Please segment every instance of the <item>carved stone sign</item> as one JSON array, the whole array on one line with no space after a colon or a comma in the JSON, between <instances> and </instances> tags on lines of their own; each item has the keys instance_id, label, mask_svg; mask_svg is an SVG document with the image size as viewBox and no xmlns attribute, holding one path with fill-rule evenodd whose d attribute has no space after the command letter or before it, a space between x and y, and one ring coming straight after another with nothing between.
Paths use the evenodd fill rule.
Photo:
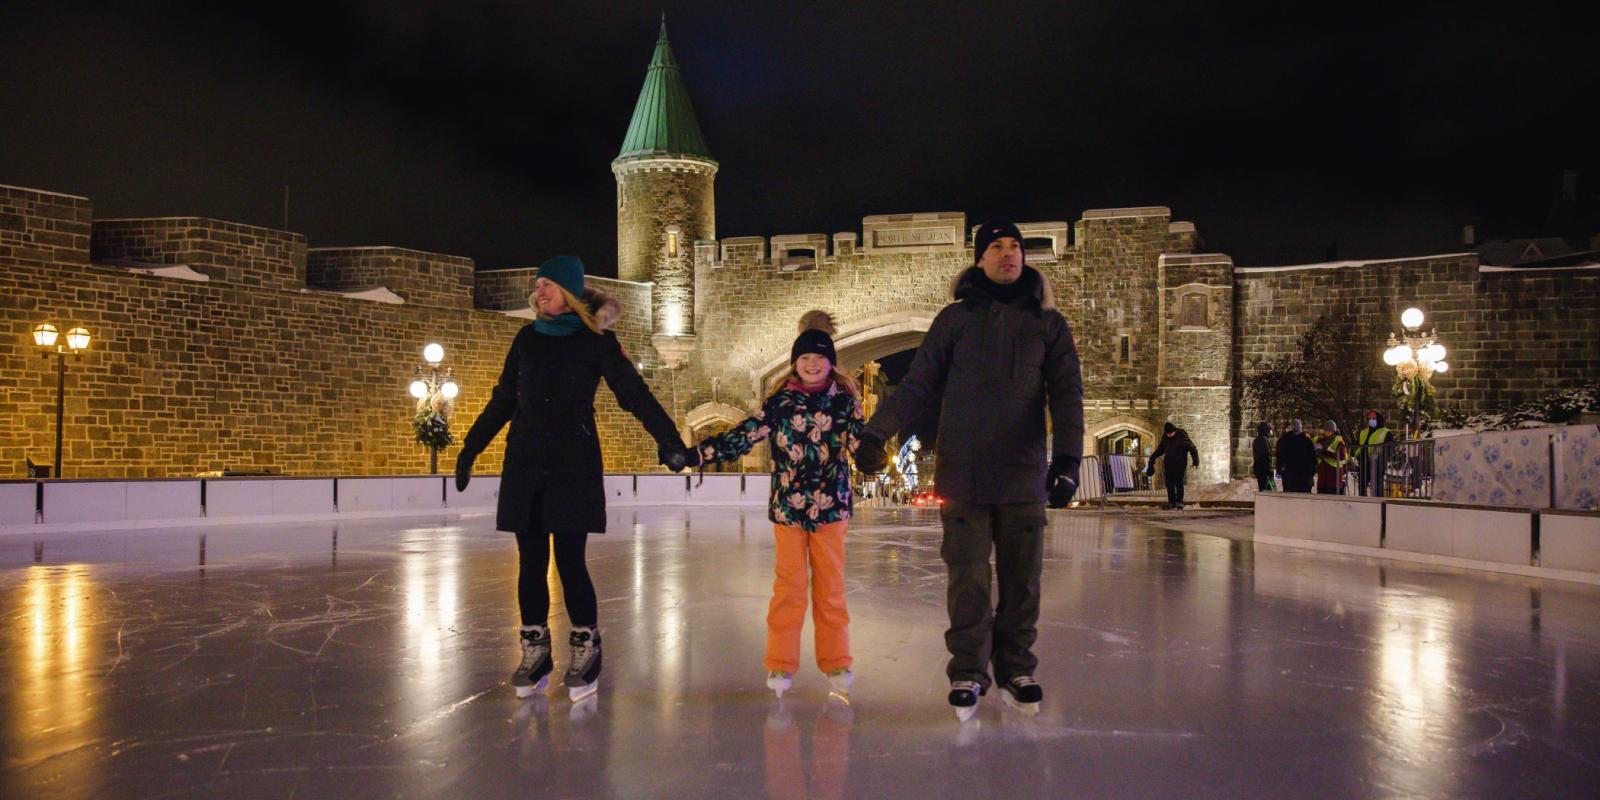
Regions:
<instances>
[{"instance_id":1,"label":"carved stone sign","mask_svg":"<svg viewBox=\"0 0 1600 800\"><path fill-rule=\"evenodd\" d=\"M876 252L914 253L958 250L966 246L964 214L957 212L938 212L913 214L868 216L863 220L864 250L869 253Z\"/></svg>"},{"instance_id":2,"label":"carved stone sign","mask_svg":"<svg viewBox=\"0 0 1600 800\"><path fill-rule=\"evenodd\" d=\"M955 237L960 232L947 228L943 229L933 228L915 228L913 229L890 229L874 231L873 246L878 247L894 247L940 245L955 245Z\"/></svg>"}]
</instances>

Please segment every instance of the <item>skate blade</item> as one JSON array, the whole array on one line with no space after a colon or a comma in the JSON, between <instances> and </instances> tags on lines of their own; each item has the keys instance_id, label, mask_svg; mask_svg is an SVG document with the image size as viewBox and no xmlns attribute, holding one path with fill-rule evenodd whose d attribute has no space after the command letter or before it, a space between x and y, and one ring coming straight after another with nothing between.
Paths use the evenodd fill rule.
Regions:
<instances>
[{"instance_id":1,"label":"skate blade","mask_svg":"<svg viewBox=\"0 0 1600 800\"><path fill-rule=\"evenodd\" d=\"M1017 700L1008 692L1003 692L1003 699L1006 705L1028 716L1036 716L1040 710L1040 703L1023 703Z\"/></svg>"},{"instance_id":2,"label":"skate blade","mask_svg":"<svg viewBox=\"0 0 1600 800\"><path fill-rule=\"evenodd\" d=\"M574 703L579 702L597 693L598 689L598 682L582 685L584 686L569 687L569 698Z\"/></svg>"},{"instance_id":3,"label":"skate blade","mask_svg":"<svg viewBox=\"0 0 1600 800\"><path fill-rule=\"evenodd\" d=\"M518 698L526 698L543 691L548 687L548 676L545 676L535 683L527 686L518 686L514 687Z\"/></svg>"},{"instance_id":4,"label":"skate blade","mask_svg":"<svg viewBox=\"0 0 1600 800\"><path fill-rule=\"evenodd\" d=\"M977 705L963 707L954 707L954 712L959 722L967 722L974 718L978 709Z\"/></svg>"}]
</instances>

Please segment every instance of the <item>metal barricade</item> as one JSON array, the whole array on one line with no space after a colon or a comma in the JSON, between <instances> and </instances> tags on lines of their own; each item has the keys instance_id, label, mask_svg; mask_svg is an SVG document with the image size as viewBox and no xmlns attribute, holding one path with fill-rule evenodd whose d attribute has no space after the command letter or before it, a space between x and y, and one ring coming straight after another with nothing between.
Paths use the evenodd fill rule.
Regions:
<instances>
[{"instance_id":1,"label":"metal barricade","mask_svg":"<svg viewBox=\"0 0 1600 800\"><path fill-rule=\"evenodd\" d=\"M1383 443L1380 459L1382 468L1379 475L1379 496L1385 497L1431 499L1434 479L1434 440L1430 439L1391 441Z\"/></svg>"},{"instance_id":2,"label":"metal barricade","mask_svg":"<svg viewBox=\"0 0 1600 800\"><path fill-rule=\"evenodd\" d=\"M1074 500L1081 502L1099 501L1103 505L1107 499L1107 465L1096 455L1084 456L1080 465L1078 482L1079 486Z\"/></svg>"},{"instance_id":3,"label":"metal barricade","mask_svg":"<svg viewBox=\"0 0 1600 800\"><path fill-rule=\"evenodd\" d=\"M1107 489L1111 492L1133 491L1140 488L1138 477L1140 473L1137 464L1137 456L1125 454L1113 454L1107 457Z\"/></svg>"}]
</instances>

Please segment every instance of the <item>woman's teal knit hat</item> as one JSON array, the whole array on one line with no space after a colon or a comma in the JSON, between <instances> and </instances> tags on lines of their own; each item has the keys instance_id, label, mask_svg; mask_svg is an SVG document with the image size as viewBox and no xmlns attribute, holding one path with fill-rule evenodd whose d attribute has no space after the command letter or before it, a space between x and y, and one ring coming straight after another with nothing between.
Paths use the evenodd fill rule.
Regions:
<instances>
[{"instance_id":1,"label":"woman's teal knit hat","mask_svg":"<svg viewBox=\"0 0 1600 800\"><path fill-rule=\"evenodd\" d=\"M556 283L578 298L583 298L585 280L583 263L578 257L569 255L559 255L548 260L541 265L536 274L536 278L544 278Z\"/></svg>"}]
</instances>

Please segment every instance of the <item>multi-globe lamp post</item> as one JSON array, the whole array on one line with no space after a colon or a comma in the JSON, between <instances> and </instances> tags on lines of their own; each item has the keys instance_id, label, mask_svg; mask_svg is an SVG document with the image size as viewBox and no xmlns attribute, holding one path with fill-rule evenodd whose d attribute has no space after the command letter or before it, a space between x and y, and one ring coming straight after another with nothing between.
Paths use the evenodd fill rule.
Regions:
<instances>
[{"instance_id":1,"label":"multi-globe lamp post","mask_svg":"<svg viewBox=\"0 0 1600 800\"><path fill-rule=\"evenodd\" d=\"M444 348L437 343L430 343L422 350L427 372L421 365L416 368L416 377L409 385L409 394L417 400L416 413L412 421L418 442L429 448L430 455L430 474L437 474L438 452L453 441L453 435L449 432L448 421L459 388L448 367L440 368L445 356Z\"/></svg>"},{"instance_id":2,"label":"multi-globe lamp post","mask_svg":"<svg viewBox=\"0 0 1600 800\"><path fill-rule=\"evenodd\" d=\"M1433 375L1446 373L1450 366L1445 360L1447 351L1438 339L1436 329L1423 331L1424 315L1420 309L1413 307L1405 310L1401 316L1403 332L1400 336L1390 333L1383 357L1385 363L1395 368L1403 390L1409 397L1412 408L1410 435L1415 438L1420 436L1420 414L1425 391L1430 387Z\"/></svg>"},{"instance_id":3,"label":"multi-globe lamp post","mask_svg":"<svg viewBox=\"0 0 1600 800\"><path fill-rule=\"evenodd\" d=\"M58 343L62 337L57 327L53 323L45 322L36 326L32 332L35 344L44 350L44 357L56 356L58 384L57 389L54 477L63 477L63 430L66 357L78 355L89 347L92 337L90 331L82 327L74 327L66 332L64 344Z\"/></svg>"}]
</instances>

